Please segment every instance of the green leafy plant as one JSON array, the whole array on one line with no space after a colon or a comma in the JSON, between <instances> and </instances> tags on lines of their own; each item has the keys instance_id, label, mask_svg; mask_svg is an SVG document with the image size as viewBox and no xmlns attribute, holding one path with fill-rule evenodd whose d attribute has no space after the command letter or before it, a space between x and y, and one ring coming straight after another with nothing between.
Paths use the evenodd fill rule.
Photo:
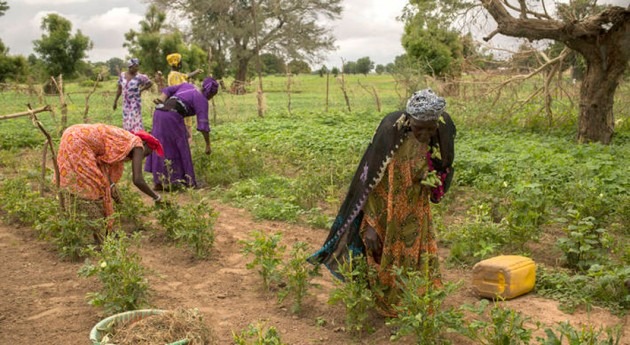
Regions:
<instances>
[{"instance_id":1,"label":"green leafy plant","mask_svg":"<svg viewBox=\"0 0 630 345\"><path fill-rule=\"evenodd\" d=\"M480 319L473 320L462 329L461 333L473 340L475 344L486 345L526 345L530 343L532 333L532 329L525 326L530 322L530 318L522 316L519 312L508 308L504 308L495 302L488 312L489 321L484 321L481 319L485 314L489 304L488 300L482 300L476 306L470 305L463 306L463 310L471 311L478 315Z\"/></svg>"},{"instance_id":2,"label":"green leafy plant","mask_svg":"<svg viewBox=\"0 0 630 345\"><path fill-rule=\"evenodd\" d=\"M85 256L84 250L90 245L94 243L94 233L104 234L107 226L107 218L91 218L88 215L77 210L76 205L70 205L61 216L55 217L50 217L45 221L37 226L40 232L46 231L57 248L60 256L71 260L76 260Z\"/></svg>"},{"instance_id":3,"label":"green leafy plant","mask_svg":"<svg viewBox=\"0 0 630 345\"><path fill-rule=\"evenodd\" d=\"M372 327L367 322L370 315L369 311L374 309L376 305L374 293L370 288L369 283L369 269L365 257L349 254L347 260L338 266L338 272L344 281L334 280L335 287L332 291L329 298L328 303L333 305L340 303L345 307L346 313L345 324L347 329L353 332L372 331Z\"/></svg>"},{"instance_id":4,"label":"green leafy plant","mask_svg":"<svg viewBox=\"0 0 630 345\"><path fill-rule=\"evenodd\" d=\"M472 205L467 212L468 217L468 221L462 225L457 227L453 227L443 233L443 238L450 246L450 254L448 258L448 262L454 264L471 265L481 260L488 258L495 254L508 243L508 236L504 224L494 222L492 218L492 208L490 204L483 202Z\"/></svg>"},{"instance_id":5,"label":"green leafy plant","mask_svg":"<svg viewBox=\"0 0 630 345\"><path fill-rule=\"evenodd\" d=\"M199 199L197 194L191 191L191 202L185 208L170 200L170 197L166 197L165 201L156 209L158 222L166 231L167 237L175 241L179 244L186 244L193 250L195 257L200 259L207 258L210 254L215 239L214 232L214 227L218 214L209 205L207 199L203 198Z\"/></svg>"},{"instance_id":6,"label":"green leafy plant","mask_svg":"<svg viewBox=\"0 0 630 345\"><path fill-rule=\"evenodd\" d=\"M278 281L280 277L279 266L282 262L282 255L286 247L280 244L282 233L273 234L268 236L261 231L255 230L250 233L252 240L246 241L238 241L243 245L242 252L246 255L254 255L254 260L245 266L249 269L257 269L263 280L263 285L266 291L270 289L270 283Z\"/></svg>"},{"instance_id":7,"label":"green leafy plant","mask_svg":"<svg viewBox=\"0 0 630 345\"><path fill-rule=\"evenodd\" d=\"M125 185L121 184L116 184L122 201L121 205L116 205L116 211L122 221L131 223L135 231L136 230L142 230L146 228L148 224L142 219L150 213L149 207L147 207L138 193Z\"/></svg>"},{"instance_id":8,"label":"green leafy plant","mask_svg":"<svg viewBox=\"0 0 630 345\"><path fill-rule=\"evenodd\" d=\"M561 345L565 344L574 345L619 345L621 340L621 327L609 328L604 328L602 327L596 328L592 325L582 325L579 330L574 327L568 322L562 322L555 328L556 332L550 328L546 328L545 331L546 337L537 337L537 339L541 345Z\"/></svg>"},{"instance_id":9,"label":"green leafy plant","mask_svg":"<svg viewBox=\"0 0 630 345\"><path fill-rule=\"evenodd\" d=\"M125 311L138 309L147 305L149 294L149 287L145 275L145 269L140 263L141 259L138 254L130 251L131 245L137 245L139 238L138 234L128 238L123 232L119 232L106 238L100 252L92 248L88 249L90 256L96 263L92 263L89 258L79 271L79 276L88 277L96 276L102 284L101 292L89 292L87 297L91 305L104 308L107 313L111 314Z\"/></svg>"},{"instance_id":10,"label":"green leafy plant","mask_svg":"<svg viewBox=\"0 0 630 345\"><path fill-rule=\"evenodd\" d=\"M587 271L592 265L602 263L605 259L603 254L609 247L610 240L605 229L597 227L596 220L592 217L581 217L580 213L575 210L569 210L568 213L571 220L569 224L565 229L565 233L567 237L557 239L557 245L564 253L567 266L582 271ZM561 218L560 221L565 221Z\"/></svg>"},{"instance_id":11,"label":"green leafy plant","mask_svg":"<svg viewBox=\"0 0 630 345\"><path fill-rule=\"evenodd\" d=\"M397 327L395 333L391 336L391 340L397 340L404 336L413 335L417 344L450 344L448 340L444 338L444 332L454 332L462 320L462 313L453 308L443 308L443 304L447 297L458 288L457 284L447 283L440 288L435 285L426 272L413 271L402 268L394 268L397 285L401 292L400 301L397 305L393 306L397 313L397 317L388 319L387 325Z\"/></svg>"},{"instance_id":12,"label":"green leafy plant","mask_svg":"<svg viewBox=\"0 0 630 345\"><path fill-rule=\"evenodd\" d=\"M293 314L301 312L303 299L307 296L308 289L311 285L310 280L313 276L319 276L319 266L314 266L308 263L306 260L310 254L309 247L307 243L299 241L293 244L288 262L285 263L281 274L286 281L286 286L278 292L278 298L280 303L288 296L292 296L293 300L292 309Z\"/></svg>"},{"instance_id":13,"label":"green leafy plant","mask_svg":"<svg viewBox=\"0 0 630 345\"><path fill-rule=\"evenodd\" d=\"M243 330L237 335L233 330L232 333L233 341L235 345L285 345L282 341L279 333L276 328L272 326L265 329L264 324L260 323L254 325L250 324L247 329Z\"/></svg>"}]
</instances>

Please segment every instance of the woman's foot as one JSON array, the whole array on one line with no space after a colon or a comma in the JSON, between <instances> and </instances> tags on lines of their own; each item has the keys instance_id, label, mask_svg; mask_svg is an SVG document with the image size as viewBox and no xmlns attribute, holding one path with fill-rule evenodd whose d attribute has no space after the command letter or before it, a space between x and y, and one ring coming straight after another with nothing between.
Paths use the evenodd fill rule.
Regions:
<instances>
[{"instance_id":1,"label":"woman's foot","mask_svg":"<svg viewBox=\"0 0 630 345\"><path fill-rule=\"evenodd\" d=\"M154 191L163 191L164 189L163 190L163 185L161 184L155 184L153 188Z\"/></svg>"}]
</instances>

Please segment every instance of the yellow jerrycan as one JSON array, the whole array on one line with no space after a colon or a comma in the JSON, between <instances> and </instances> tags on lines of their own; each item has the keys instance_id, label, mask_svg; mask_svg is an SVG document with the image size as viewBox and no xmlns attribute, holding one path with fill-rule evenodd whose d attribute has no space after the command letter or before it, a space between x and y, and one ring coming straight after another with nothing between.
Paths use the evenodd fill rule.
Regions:
<instances>
[{"instance_id":1,"label":"yellow jerrycan","mask_svg":"<svg viewBox=\"0 0 630 345\"><path fill-rule=\"evenodd\" d=\"M473 270L472 286L475 293L481 297L511 299L529 292L534 288L536 276L536 266L533 260L524 256L512 255L501 255L481 261L474 265Z\"/></svg>"}]
</instances>

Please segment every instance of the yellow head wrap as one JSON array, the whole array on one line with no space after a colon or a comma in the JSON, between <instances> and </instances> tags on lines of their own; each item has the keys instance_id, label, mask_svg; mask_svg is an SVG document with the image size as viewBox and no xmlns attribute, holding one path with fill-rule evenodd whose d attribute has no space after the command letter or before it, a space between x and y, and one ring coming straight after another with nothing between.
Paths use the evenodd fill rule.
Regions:
<instances>
[{"instance_id":1,"label":"yellow head wrap","mask_svg":"<svg viewBox=\"0 0 630 345\"><path fill-rule=\"evenodd\" d=\"M181 61L182 56L178 53L172 53L174 54L170 54L166 57L167 63L171 66L178 66Z\"/></svg>"}]
</instances>

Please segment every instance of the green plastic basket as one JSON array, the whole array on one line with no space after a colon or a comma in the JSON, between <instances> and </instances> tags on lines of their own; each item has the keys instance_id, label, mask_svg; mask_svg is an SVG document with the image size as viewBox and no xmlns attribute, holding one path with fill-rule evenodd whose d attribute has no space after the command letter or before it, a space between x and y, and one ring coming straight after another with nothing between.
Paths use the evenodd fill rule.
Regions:
<instances>
[{"instance_id":1,"label":"green plastic basket","mask_svg":"<svg viewBox=\"0 0 630 345\"><path fill-rule=\"evenodd\" d=\"M152 315L158 315L164 313L164 310L150 309L146 309L140 310L129 311L113 315L106 318L97 323L92 329L89 336L92 345L102 345L101 342L104 336L109 333L118 325L135 322ZM184 345L189 343L188 339L183 339L167 345Z\"/></svg>"}]
</instances>

